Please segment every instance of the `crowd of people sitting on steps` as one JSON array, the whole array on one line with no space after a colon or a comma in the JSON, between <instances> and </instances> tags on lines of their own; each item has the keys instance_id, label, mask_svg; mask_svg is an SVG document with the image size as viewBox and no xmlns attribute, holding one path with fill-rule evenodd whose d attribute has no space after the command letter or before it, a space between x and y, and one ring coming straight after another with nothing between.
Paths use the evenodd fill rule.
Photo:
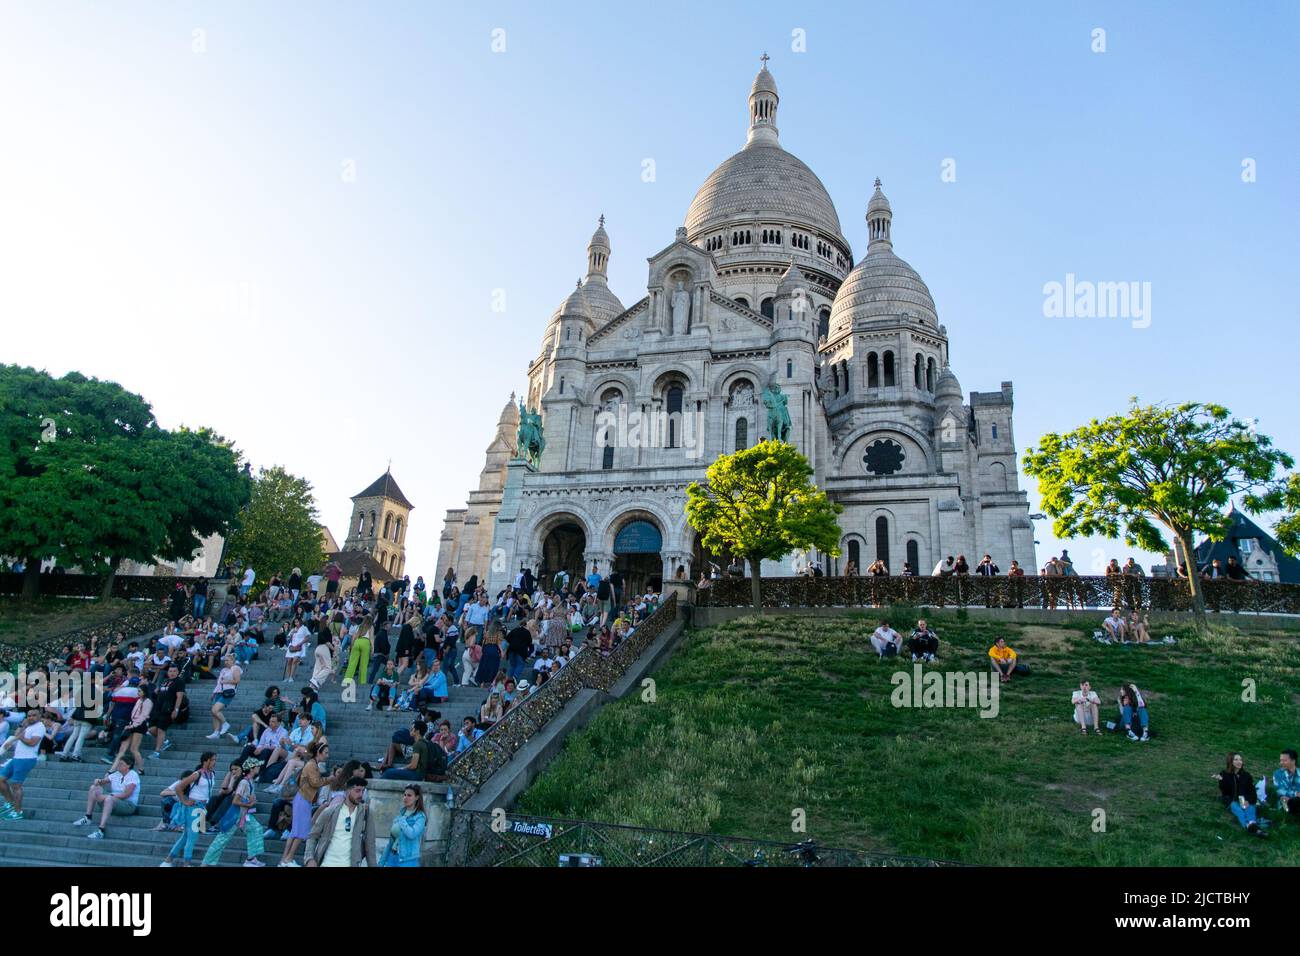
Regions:
<instances>
[{"instance_id":1,"label":"crowd of people sitting on steps","mask_svg":"<svg viewBox=\"0 0 1300 956\"><path fill-rule=\"evenodd\" d=\"M627 595L621 573L553 574L545 588L530 569L521 568L513 583L492 596L474 575L462 587L450 568L439 591L405 577L377 587L367 572L344 594L339 566L331 563L317 575L275 574L258 594L254 569L244 569L220 606L210 607L207 581L177 587L168 602L170 621L153 640L128 640L121 633L102 643L70 645L44 671L103 677L106 711L96 720L75 704L75 693L32 710L0 709L0 739L17 752L0 773L0 821L22 817L22 784L42 753L63 762L82 763L87 742L104 745L105 775L93 778L86 795L86 812L73 822L102 840L114 818L137 812L144 772L171 747L168 730L207 717L214 746L224 740L241 747L220 779L216 749L205 751L196 769L163 788L162 818L154 829L178 834L162 866L191 865L200 831L216 832L201 862L214 864L233 835L244 834L248 867L264 866L265 840L284 839L279 866L352 864L373 857L374 834L365 835L346 864L340 839L331 851L332 826L364 828L365 781L378 777L409 782L383 864L416 866L424 814L421 783L446 781L448 767L511 710L520 706L572 661L584 645L611 654L661 603L656 590ZM326 697L337 693L338 706L411 712L410 724L394 733L386 753L367 759L331 760ZM282 676L245 720L240 717L240 683L249 661L283 656ZM487 690L483 706L453 722L436 709L449 701L451 685ZM257 818L259 791L272 801L264 823Z\"/></svg>"}]
</instances>

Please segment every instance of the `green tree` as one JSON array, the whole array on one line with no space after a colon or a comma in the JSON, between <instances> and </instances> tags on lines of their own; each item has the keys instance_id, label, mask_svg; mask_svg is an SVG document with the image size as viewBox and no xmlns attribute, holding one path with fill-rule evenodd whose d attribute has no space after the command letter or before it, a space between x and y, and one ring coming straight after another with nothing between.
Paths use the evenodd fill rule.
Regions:
<instances>
[{"instance_id":1,"label":"green tree","mask_svg":"<svg viewBox=\"0 0 1300 956\"><path fill-rule=\"evenodd\" d=\"M1186 562L1194 614L1199 627L1205 624L1204 598L1194 555L1194 538L1198 533L1221 541L1231 524L1226 508L1235 495L1243 494L1245 508L1254 511L1280 507L1281 496L1273 478L1278 467L1290 468L1294 461L1221 405L1194 403L1140 406L1133 398L1127 413L1092 422L1069 433L1044 435L1037 449L1029 448L1023 461L1026 473L1038 479L1043 509L1053 520L1057 537L1080 535L1122 536L1126 543L1159 553L1169 549L1158 524L1172 534L1179 562Z\"/></svg>"},{"instance_id":2,"label":"green tree","mask_svg":"<svg viewBox=\"0 0 1300 956\"><path fill-rule=\"evenodd\" d=\"M1300 472L1289 476L1277 490L1280 499L1280 506L1287 510L1275 527L1275 535L1282 548L1293 556L1300 555Z\"/></svg>"},{"instance_id":3,"label":"green tree","mask_svg":"<svg viewBox=\"0 0 1300 956\"><path fill-rule=\"evenodd\" d=\"M752 602L761 611L761 560L779 560L795 549L814 548L838 556L841 532L835 517L844 509L811 482L813 471L806 458L791 444L770 439L748 448L720 457L707 468L705 483L693 482L687 489L686 514L691 525L700 533L703 547L716 552L727 551L748 561L751 573Z\"/></svg>"},{"instance_id":4,"label":"green tree","mask_svg":"<svg viewBox=\"0 0 1300 956\"><path fill-rule=\"evenodd\" d=\"M108 569L104 594L111 594L113 573L123 560L147 561L191 557L201 536L226 529L249 494L233 449L210 432L166 431L157 425L148 402L118 385L72 373L56 379L41 370L0 365L0 553L24 557L27 567L23 598L36 598L41 560L52 556L64 565L79 565L89 573Z\"/></svg>"},{"instance_id":5,"label":"green tree","mask_svg":"<svg viewBox=\"0 0 1300 956\"><path fill-rule=\"evenodd\" d=\"M287 572L295 566L308 575L324 564L321 532L311 484L305 479L293 475L280 466L260 470L253 482L250 502L240 518L238 526L227 540L227 554L230 560L241 566L253 568L257 576L256 587L261 588L277 570Z\"/></svg>"}]
</instances>

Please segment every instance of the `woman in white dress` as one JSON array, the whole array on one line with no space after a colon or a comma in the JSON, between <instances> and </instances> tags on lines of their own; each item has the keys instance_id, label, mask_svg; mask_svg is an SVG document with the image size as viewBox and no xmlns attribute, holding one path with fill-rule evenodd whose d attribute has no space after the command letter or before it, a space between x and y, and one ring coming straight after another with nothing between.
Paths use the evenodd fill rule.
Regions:
<instances>
[{"instance_id":1,"label":"woman in white dress","mask_svg":"<svg viewBox=\"0 0 1300 956\"><path fill-rule=\"evenodd\" d=\"M328 628L321 628L318 634L316 647L314 653L314 667L310 684L319 692L324 687L334 675L335 664L332 641Z\"/></svg>"},{"instance_id":2,"label":"woman in white dress","mask_svg":"<svg viewBox=\"0 0 1300 956\"><path fill-rule=\"evenodd\" d=\"M306 657L310 632L305 624L301 624L291 633L287 642L285 654L285 665L283 681L293 683L299 663Z\"/></svg>"}]
</instances>

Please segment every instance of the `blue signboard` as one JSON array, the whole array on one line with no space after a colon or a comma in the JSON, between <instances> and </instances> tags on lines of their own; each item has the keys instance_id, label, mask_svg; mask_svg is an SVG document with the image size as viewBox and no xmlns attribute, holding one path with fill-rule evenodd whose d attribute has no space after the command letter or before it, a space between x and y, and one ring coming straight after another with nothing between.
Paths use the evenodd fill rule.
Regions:
<instances>
[{"instance_id":1,"label":"blue signboard","mask_svg":"<svg viewBox=\"0 0 1300 956\"><path fill-rule=\"evenodd\" d=\"M637 520L629 523L618 532L614 544L614 553L619 554L658 554L662 548L662 537L657 527L649 521Z\"/></svg>"}]
</instances>

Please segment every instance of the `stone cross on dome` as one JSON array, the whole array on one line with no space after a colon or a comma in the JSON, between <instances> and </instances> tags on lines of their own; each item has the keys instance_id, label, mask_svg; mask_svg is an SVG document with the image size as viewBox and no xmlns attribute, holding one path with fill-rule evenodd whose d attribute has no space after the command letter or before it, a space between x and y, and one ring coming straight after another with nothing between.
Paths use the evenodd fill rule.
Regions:
<instances>
[{"instance_id":1,"label":"stone cross on dome","mask_svg":"<svg viewBox=\"0 0 1300 956\"><path fill-rule=\"evenodd\" d=\"M760 60L762 64L762 69L766 70L767 66L767 62L770 58L768 54L765 52L761 55Z\"/></svg>"}]
</instances>

